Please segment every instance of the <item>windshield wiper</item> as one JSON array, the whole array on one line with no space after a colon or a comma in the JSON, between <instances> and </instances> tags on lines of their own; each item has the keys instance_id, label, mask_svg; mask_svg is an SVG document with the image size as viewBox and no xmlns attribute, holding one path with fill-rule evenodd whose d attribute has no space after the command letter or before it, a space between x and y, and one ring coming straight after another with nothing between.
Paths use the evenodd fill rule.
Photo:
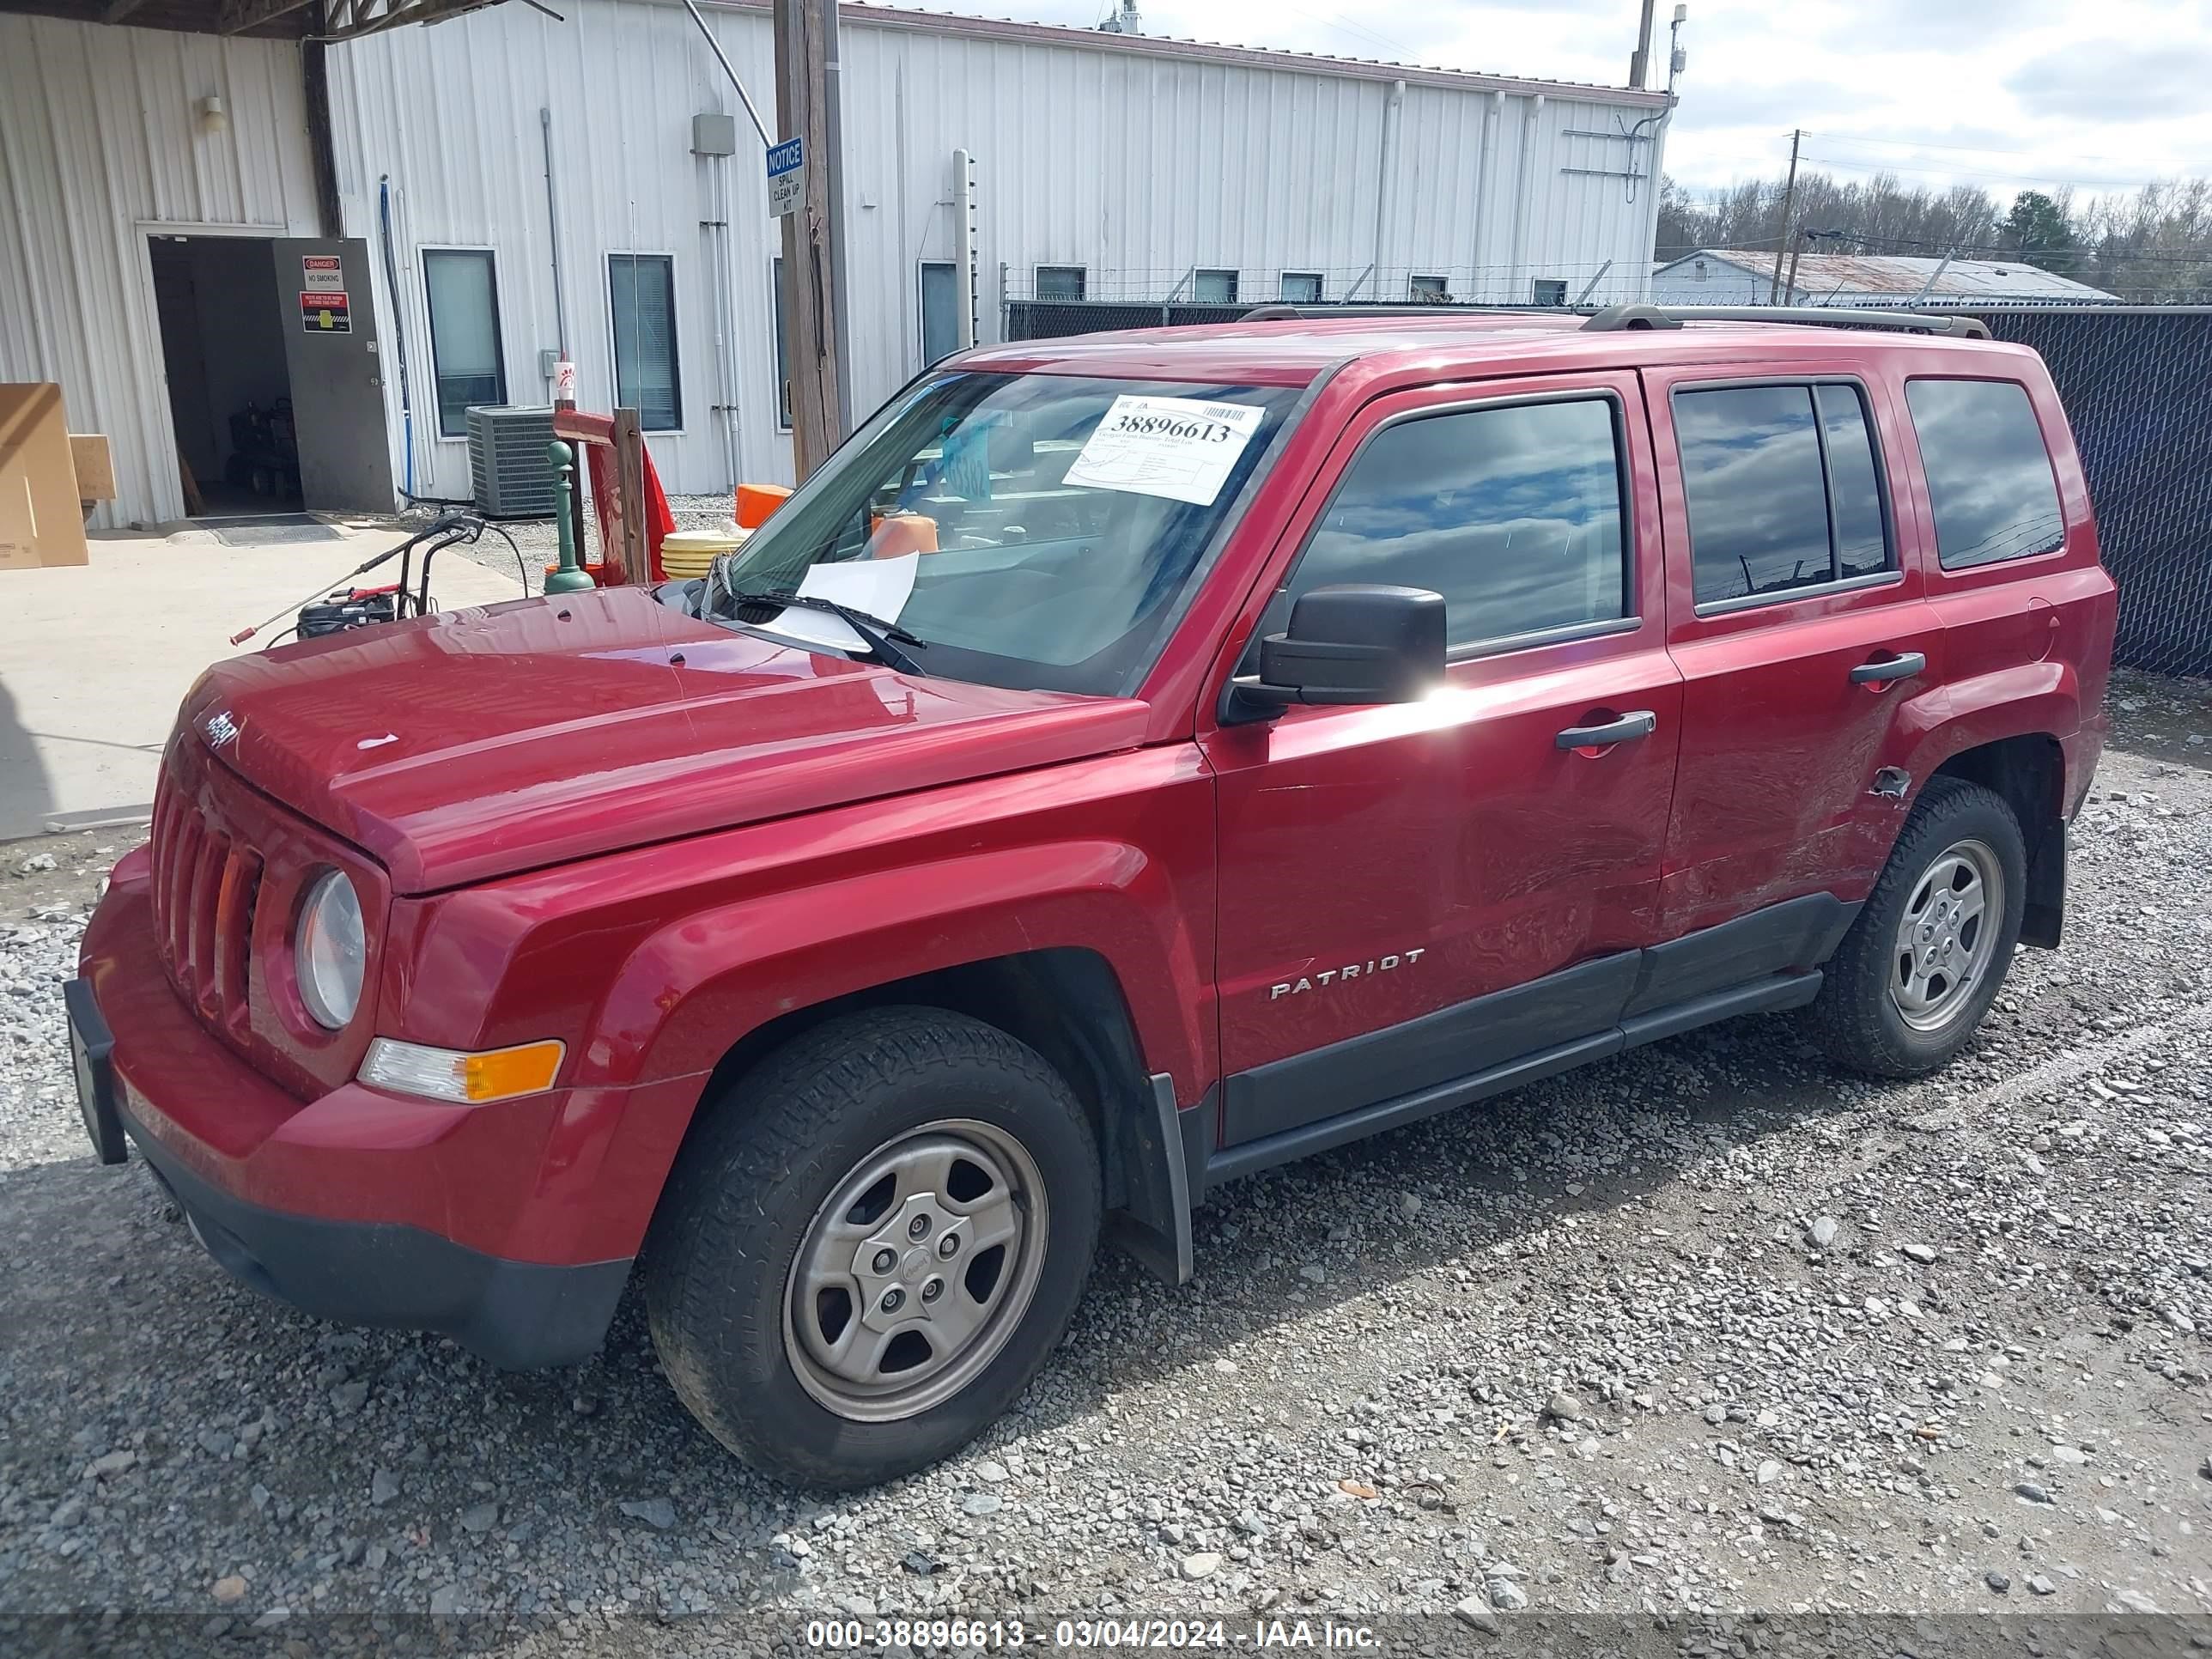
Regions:
<instances>
[{"instance_id":1,"label":"windshield wiper","mask_svg":"<svg viewBox=\"0 0 2212 1659\"><path fill-rule=\"evenodd\" d=\"M927 671L899 646L902 644L926 649L928 643L896 624L832 599L816 595L755 589L740 589L726 592L732 605L757 605L804 608L835 615L860 636L872 654L886 665L901 672L926 677Z\"/></svg>"}]
</instances>

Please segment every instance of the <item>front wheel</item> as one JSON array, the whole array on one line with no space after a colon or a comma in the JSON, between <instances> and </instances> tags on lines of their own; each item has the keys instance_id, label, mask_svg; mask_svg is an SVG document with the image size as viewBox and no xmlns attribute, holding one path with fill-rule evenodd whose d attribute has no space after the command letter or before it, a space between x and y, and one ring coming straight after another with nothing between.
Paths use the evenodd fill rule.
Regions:
<instances>
[{"instance_id":1,"label":"front wheel","mask_svg":"<svg viewBox=\"0 0 2212 1659\"><path fill-rule=\"evenodd\" d=\"M1909 817L1875 887L1827 967L1821 993L1808 1012L1833 1060L1878 1078L1925 1076L1947 1064L1972 1036L1997 994L2011 963L2021 931L2026 890L2026 855L2020 825L2006 800L1986 787L1942 776L1929 781Z\"/></svg>"},{"instance_id":2,"label":"front wheel","mask_svg":"<svg viewBox=\"0 0 2212 1659\"><path fill-rule=\"evenodd\" d=\"M842 1489L878 1483L943 1458L994 1419L1034 1375L1067 1328L1094 1254L1101 1210L1099 1161L1090 1122L1064 1079L1036 1052L1000 1030L953 1013L910 1007L875 1011L829 1021L767 1059L687 1143L647 1243L644 1286L654 1343L680 1399L720 1443L763 1471L807 1485Z\"/></svg>"}]
</instances>

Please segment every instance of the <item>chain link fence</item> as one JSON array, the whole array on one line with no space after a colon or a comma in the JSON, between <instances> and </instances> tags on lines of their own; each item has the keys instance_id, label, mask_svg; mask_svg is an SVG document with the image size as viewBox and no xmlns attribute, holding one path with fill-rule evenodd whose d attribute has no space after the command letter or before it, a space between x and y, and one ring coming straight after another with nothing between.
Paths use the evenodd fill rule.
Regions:
<instances>
[{"instance_id":1,"label":"chain link fence","mask_svg":"<svg viewBox=\"0 0 2212 1659\"><path fill-rule=\"evenodd\" d=\"M1996 338L2027 344L2043 356L2067 405L2096 511L2106 563L2121 588L2116 659L2126 665L2166 673L2212 676L2212 307L2032 306L1950 307L1985 321ZM1254 307L1198 302L1007 301L1007 337L1017 341L1105 331L1234 321Z\"/></svg>"},{"instance_id":2,"label":"chain link fence","mask_svg":"<svg viewBox=\"0 0 2212 1659\"><path fill-rule=\"evenodd\" d=\"M2212 309L2192 307L1976 308L1968 313L1986 321L1996 337L2029 345L2044 358L2067 406L2095 508L2105 562L2121 590L2116 659L2124 665L2166 673L2212 675Z\"/></svg>"}]
</instances>

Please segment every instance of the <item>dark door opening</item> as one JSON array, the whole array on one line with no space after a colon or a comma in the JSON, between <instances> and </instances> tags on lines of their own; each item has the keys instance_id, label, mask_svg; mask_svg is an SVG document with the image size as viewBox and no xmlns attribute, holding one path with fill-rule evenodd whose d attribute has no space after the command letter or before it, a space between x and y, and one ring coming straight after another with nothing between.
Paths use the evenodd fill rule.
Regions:
<instances>
[{"instance_id":1,"label":"dark door opening","mask_svg":"<svg viewBox=\"0 0 2212 1659\"><path fill-rule=\"evenodd\" d=\"M271 240L258 236L156 236L149 241L155 298L185 509L191 516L297 511L303 504L290 369Z\"/></svg>"}]
</instances>

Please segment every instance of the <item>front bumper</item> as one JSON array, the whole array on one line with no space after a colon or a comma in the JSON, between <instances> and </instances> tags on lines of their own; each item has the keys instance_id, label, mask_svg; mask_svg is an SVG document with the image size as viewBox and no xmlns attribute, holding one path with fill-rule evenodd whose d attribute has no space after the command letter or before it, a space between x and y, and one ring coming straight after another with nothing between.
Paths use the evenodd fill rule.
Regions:
<instances>
[{"instance_id":1,"label":"front bumper","mask_svg":"<svg viewBox=\"0 0 2212 1659\"><path fill-rule=\"evenodd\" d=\"M501 1367L523 1368L578 1361L598 1348L613 1313L698 1084L559 1090L485 1108L453 1108L349 1084L304 1104L246 1064L196 1021L157 966L145 861L137 854L119 866L84 939L80 979L67 994L75 1049L101 1062L78 1065L79 1078L107 1098L86 1104L96 1147L103 1121L118 1126L167 1186L217 1263L248 1286L309 1313L342 1322L441 1332Z\"/></svg>"},{"instance_id":2,"label":"front bumper","mask_svg":"<svg viewBox=\"0 0 2212 1659\"><path fill-rule=\"evenodd\" d=\"M562 1267L491 1257L419 1229L401 1224L335 1221L273 1211L243 1202L198 1178L131 1119L123 1112L125 1129L216 1262L243 1285L301 1311L340 1322L431 1331L446 1334L494 1364L514 1370L579 1362L599 1349L632 1265L629 1260Z\"/></svg>"}]
</instances>

